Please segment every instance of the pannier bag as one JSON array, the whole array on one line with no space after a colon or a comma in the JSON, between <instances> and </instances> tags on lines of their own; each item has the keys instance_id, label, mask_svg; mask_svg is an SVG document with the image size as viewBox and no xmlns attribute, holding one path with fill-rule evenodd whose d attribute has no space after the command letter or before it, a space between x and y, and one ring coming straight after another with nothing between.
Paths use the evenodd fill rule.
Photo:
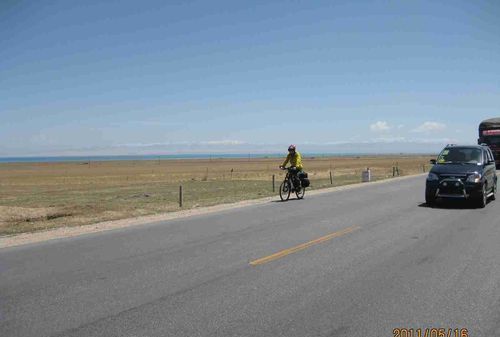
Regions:
<instances>
[{"instance_id":1,"label":"pannier bag","mask_svg":"<svg viewBox=\"0 0 500 337\"><path fill-rule=\"evenodd\" d=\"M303 187L309 187L310 185L310 180L307 178L303 178L301 181L302 188Z\"/></svg>"},{"instance_id":2,"label":"pannier bag","mask_svg":"<svg viewBox=\"0 0 500 337\"><path fill-rule=\"evenodd\" d=\"M302 187L309 187L310 183L310 180L308 178L308 174L305 172L301 172L299 175L299 180L300 178Z\"/></svg>"}]
</instances>

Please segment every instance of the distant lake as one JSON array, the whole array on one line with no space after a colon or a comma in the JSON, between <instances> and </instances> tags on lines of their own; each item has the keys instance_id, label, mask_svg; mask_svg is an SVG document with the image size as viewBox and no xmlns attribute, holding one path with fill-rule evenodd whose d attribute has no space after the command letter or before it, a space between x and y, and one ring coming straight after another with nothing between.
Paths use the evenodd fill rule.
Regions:
<instances>
[{"instance_id":1,"label":"distant lake","mask_svg":"<svg viewBox=\"0 0 500 337\"><path fill-rule=\"evenodd\" d=\"M29 162L27 163L40 162L44 163L51 162L77 162L100 161L126 161L149 160L164 160L187 159L216 159L220 158L225 159L250 158L283 158L286 156L286 152L281 153L267 154L185 154L163 155L121 155L99 156L73 156L21 157L0 157L0 163L16 163ZM344 157L368 155L373 155L375 154L345 153L302 153L302 157L327 157L340 156Z\"/></svg>"}]
</instances>

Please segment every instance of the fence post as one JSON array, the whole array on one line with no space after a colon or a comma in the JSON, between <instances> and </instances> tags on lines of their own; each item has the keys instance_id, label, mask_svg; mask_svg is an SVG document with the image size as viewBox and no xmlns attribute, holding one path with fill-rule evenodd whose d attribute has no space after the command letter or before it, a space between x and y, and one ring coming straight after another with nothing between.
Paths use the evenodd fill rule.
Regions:
<instances>
[{"instance_id":1,"label":"fence post","mask_svg":"<svg viewBox=\"0 0 500 337\"><path fill-rule=\"evenodd\" d=\"M272 190L274 194L275 191L275 176L273 173L272 178Z\"/></svg>"},{"instance_id":2,"label":"fence post","mask_svg":"<svg viewBox=\"0 0 500 337\"><path fill-rule=\"evenodd\" d=\"M425 164L422 164L422 168L424 173L426 172Z\"/></svg>"},{"instance_id":3,"label":"fence post","mask_svg":"<svg viewBox=\"0 0 500 337\"><path fill-rule=\"evenodd\" d=\"M332 172L330 169L329 175L330 177L330 181L331 185L333 185L333 181Z\"/></svg>"},{"instance_id":4,"label":"fence post","mask_svg":"<svg viewBox=\"0 0 500 337\"><path fill-rule=\"evenodd\" d=\"M180 185L179 190L179 207L181 207L182 209L183 205L183 189L182 185Z\"/></svg>"}]
</instances>

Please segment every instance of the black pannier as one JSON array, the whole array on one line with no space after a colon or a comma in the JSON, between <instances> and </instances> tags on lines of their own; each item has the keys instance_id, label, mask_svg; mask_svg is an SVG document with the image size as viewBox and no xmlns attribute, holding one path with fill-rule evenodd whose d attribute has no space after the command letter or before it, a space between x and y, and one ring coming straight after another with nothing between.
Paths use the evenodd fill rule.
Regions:
<instances>
[{"instance_id":1,"label":"black pannier","mask_svg":"<svg viewBox=\"0 0 500 337\"><path fill-rule=\"evenodd\" d=\"M301 181L302 188L303 187L309 187L310 185L310 180L308 178L308 174L305 172L300 172L299 174L299 178Z\"/></svg>"},{"instance_id":2,"label":"black pannier","mask_svg":"<svg viewBox=\"0 0 500 337\"><path fill-rule=\"evenodd\" d=\"M307 178L303 178L301 181L302 188L303 187L309 187L310 185L310 180Z\"/></svg>"}]
</instances>

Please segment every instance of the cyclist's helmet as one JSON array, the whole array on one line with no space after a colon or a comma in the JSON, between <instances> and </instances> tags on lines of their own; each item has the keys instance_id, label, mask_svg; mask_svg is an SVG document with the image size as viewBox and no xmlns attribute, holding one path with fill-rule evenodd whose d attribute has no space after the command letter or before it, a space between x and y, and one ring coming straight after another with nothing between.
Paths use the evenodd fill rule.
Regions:
<instances>
[{"instance_id":1,"label":"cyclist's helmet","mask_svg":"<svg viewBox=\"0 0 500 337\"><path fill-rule=\"evenodd\" d=\"M288 151L291 152L296 150L296 146L293 144L292 144L288 147Z\"/></svg>"}]
</instances>

